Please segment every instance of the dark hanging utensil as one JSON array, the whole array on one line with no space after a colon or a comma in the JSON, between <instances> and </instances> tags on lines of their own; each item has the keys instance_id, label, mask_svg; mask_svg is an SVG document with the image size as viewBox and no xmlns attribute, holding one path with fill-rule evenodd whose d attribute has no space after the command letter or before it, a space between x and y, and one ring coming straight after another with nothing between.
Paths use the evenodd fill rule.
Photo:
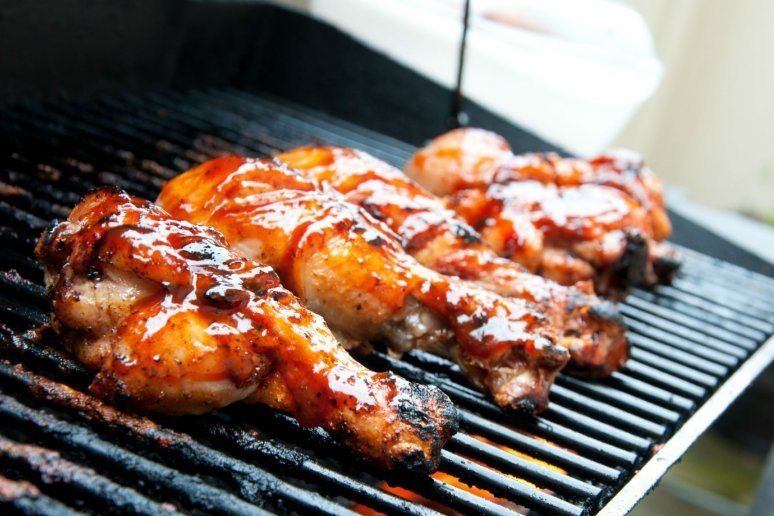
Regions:
<instances>
[{"instance_id":1,"label":"dark hanging utensil","mask_svg":"<svg viewBox=\"0 0 774 516\"><path fill-rule=\"evenodd\" d=\"M452 128L457 128L467 124L468 118L463 109L463 100L462 85L467 36L469 24L470 6L470 0L465 0L463 14L463 21L462 32L458 55L456 82L452 98L451 113L447 124Z\"/></svg>"}]
</instances>

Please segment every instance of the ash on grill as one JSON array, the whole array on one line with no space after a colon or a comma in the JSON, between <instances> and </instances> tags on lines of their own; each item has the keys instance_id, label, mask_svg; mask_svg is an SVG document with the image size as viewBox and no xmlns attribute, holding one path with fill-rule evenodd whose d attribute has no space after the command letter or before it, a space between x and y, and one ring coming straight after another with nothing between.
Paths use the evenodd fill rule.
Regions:
<instances>
[{"instance_id":1,"label":"ash on grill","mask_svg":"<svg viewBox=\"0 0 774 516\"><path fill-rule=\"evenodd\" d=\"M460 406L462 431L448 443L439 472L429 477L384 477L332 442L324 432L303 430L291 418L254 406L238 405L205 417L151 420L104 404L85 392L90 374L57 347L50 334L37 339L23 332L49 319L40 269L31 257L35 238L51 218L62 218L89 189L114 184L151 200L168 178L212 157L225 154L264 155L312 142L357 147L400 166L415 150L409 146L300 108L235 90L216 90L116 96L85 102L28 103L3 110L0 117L0 245L0 322L0 417L5 422L0 431L0 504L24 512L101 512L109 508L138 513L209 512L249 514L267 511L338 514L374 511L425 515L439 510L499 514L514 510L574 515L597 511L634 473L774 331L774 281L683 249L687 261L674 283L651 291L634 290L621 309L631 329L632 357L627 366L607 380L592 383L561 374L552 390L550 409L535 419L506 414L466 383L457 366L443 359L415 350L399 361L379 352L363 359L370 367L394 370L408 379L438 385Z\"/></svg>"}]
</instances>

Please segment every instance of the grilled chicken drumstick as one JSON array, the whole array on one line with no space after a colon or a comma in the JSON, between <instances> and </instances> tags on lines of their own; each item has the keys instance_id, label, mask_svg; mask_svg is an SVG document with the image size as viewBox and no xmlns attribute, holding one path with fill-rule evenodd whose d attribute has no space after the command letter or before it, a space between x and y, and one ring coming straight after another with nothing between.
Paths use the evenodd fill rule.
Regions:
<instances>
[{"instance_id":1,"label":"grilled chicken drumstick","mask_svg":"<svg viewBox=\"0 0 774 516\"><path fill-rule=\"evenodd\" d=\"M228 250L224 237L215 230L175 220L155 205L114 190L101 190L86 197L72 212L67 221L53 225L41 238L35 252L45 267L48 288L54 305L53 324L69 347L85 365L98 372L90 389L103 397L125 400L140 409L168 414L200 414L240 400L261 403L293 415L303 426L321 426L361 454L385 468L404 467L427 471L437 467L441 448L456 428L456 411L447 396L434 387L413 384L391 374L372 372L354 360L339 344L321 318L302 307L269 266L262 266Z\"/></svg>"},{"instance_id":2,"label":"grilled chicken drumstick","mask_svg":"<svg viewBox=\"0 0 774 516\"><path fill-rule=\"evenodd\" d=\"M671 234L671 226L664 205L661 183L636 154L621 152L604 154L589 161L561 158L554 154L534 154L514 155L505 140L493 133L477 129L458 129L440 136L415 154L406 167L407 174L434 193L449 196L449 204L470 223L479 228L488 242L503 255L513 258L533 270L566 284L582 279L595 277L598 290L605 291L634 284L650 285L658 281L667 282L676 269L677 261L672 252L659 243Z\"/></svg>"},{"instance_id":3,"label":"grilled chicken drumstick","mask_svg":"<svg viewBox=\"0 0 774 516\"><path fill-rule=\"evenodd\" d=\"M442 273L477 282L491 290L505 296L520 298L541 308L559 332L559 344L569 350L572 359L567 367L575 373L596 376L608 375L621 367L629 354L623 324L614 304L599 300L590 290L590 283L566 287L530 273L513 261L499 257L472 228L446 207L441 199L426 191L397 169L365 153L351 149L335 147L302 147L276 156L280 161L312 178L324 187L328 186L345 195L345 199L361 206L374 217L388 225L401 239L404 248L424 266Z\"/></svg>"},{"instance_id":4,"label":"grilled chicken drumstick","mask_svg":"<svg viewBox=\"0 0 774 516\"><path fill-rule=\"evenodd\" d=\"M522 302L506 299L479 287L426 269L405 253L393 233L355 205L343 201L337 193L320 191L317 184L276 161L229 157L212 160L168 182L157 201L175 216L218 228L232 245L251 257L275 267L284 282L314 311L321 314L335 329L358 341L385 340L397 353L416 346L453 357L475 384L490 391L498 405L531 411L544 409L549 386L568 358L567 351L552 344L553 331L541 313Z\"/></svg>"}]
</instances>

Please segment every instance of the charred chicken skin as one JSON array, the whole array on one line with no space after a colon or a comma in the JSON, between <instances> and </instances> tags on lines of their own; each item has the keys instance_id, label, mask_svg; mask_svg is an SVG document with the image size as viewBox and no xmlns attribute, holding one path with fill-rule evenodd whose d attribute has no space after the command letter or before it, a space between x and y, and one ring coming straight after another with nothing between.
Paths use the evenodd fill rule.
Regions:
<instances>
[{"instance_id":1,"label":"charred chicken skin","mask_svg":"<svg viewBox=\"0 0 774 516\"><path fill-rule=\"evenodd\" d=\"M143 410L169 414L200 414L241 400L264 404L292 415L304 426L321 426L357 452L385 468L404 467L428 472L438 466L441 447L456 429L457 414L448 397L435 387L412 384L390 373L374 373L355 361L334 337L322 318L301 306L296 297L282 286L275 272L227 249L224 237L215 230L174 219L157 206L115 190L101 190L87 196L72 212L67 221L52 225L41 238L35 252L45 268L46 281L54 306L52 323L68 348L87 366L98 373L89 389L103 397L123 401Z\"/></svg>"},{"instance_id":2,"label":"charred chicken skin","mask_svg":"<svg viewBox=\"0 0 774 516\"><path fill-rule=\"evenodd\" d=\"M591 292L589 283L566 287L528 272L520 265L497 255L471 227L445 206L442 200L420 187L399 170L365 153L351 149L335 147L302 147L276 156L279 160L316 181L324 188L332 188L345 196L347 201L357 204L388 226L400 237L403 247L422 265L442 273L477 282L488 289L502 295L522 299L539 307L559 333L558 343L570 352L571 360L567 367L573 373L595 376L605 376L620 368L629 355L624 326L614 304L600 300Z\"/></svg>"},{"instance_id":3,"label":"charred chicken skin","mask_svg":"<svg viewBox=\"0 0 774 516\"><path fill-rule=\"evenodd\" d=\"M552 344L555 335L542 313L522 302L506 299L475 285L428 270L404 252L393 232L355 205L344 201L338 193L321 191L316 182L274 160L227 157L212 160L168 182L157 201L177 217L218 228L232 245L251 258L271 265L309 308L322 315L335 329L356 342L381 340L399 353L416 346L454 358L474 384L489 391L499 406L537 412L546 407L548 390L556 374L568 361L567 351Z\"/></svg>"},{"instance_id":4,"label":"charred chicken skin","mask_svg":"<svg viewBox=\"0 0 774 516\"><path fill-rule=\"evenodd\" d=\"M593 278L599 291L609 293L632 284L649 285L659 281L668 282L678 265L672 252L660 244L672 231L664 205L661 183L636 154L621 151L604 154L588 161L560 157L554 154L532 154L514 155L505 140L493 133L477 129L458 129L440 136L415 154L406 167L407 174L434 193L447 196L449 206L480 230L485 239L501 254L518 261L530 269L565 284Z\"/></svg>"}]
</instances>

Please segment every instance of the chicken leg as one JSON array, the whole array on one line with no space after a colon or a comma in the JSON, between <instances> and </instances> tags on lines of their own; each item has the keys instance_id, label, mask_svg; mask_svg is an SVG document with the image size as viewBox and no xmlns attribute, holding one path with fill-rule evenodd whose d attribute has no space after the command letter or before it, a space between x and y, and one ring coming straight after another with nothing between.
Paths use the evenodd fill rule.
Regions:
<instances>
[{"instance_id":1,"label":"chicken leg","mask_svg":"<svg viewBox=\"0 0 774 516\"><path fill-rule=\"evenodd\" d=\"M671 227L664 205L661 183L636 155L622 151L606 153L589 161L561 158L554 154L534 154L514 155L505 140L493 133L477 129L459 129L440 136L415 154L406 167L407 174L436 194L449 196L449 205L481 231L486 240L499 252L522 263L531 270L564 283L593 278L598 291L614 294L633 284L646 286L670 280L679 263L673 251L660 243L670 234Z\"/></svg>"},{"instance_id":2,"label":"chicken leg","mask_svg":"<svg viewBox=\"0 0 774 516\"><path fill-rule=\"evenodd\" d=\"M443 201L416 184L400 171L363 152L340 147L302 147L276 156L280 161L302 172L325 188L330 187L344 195L347 201L357 204L391 228L401 239L403 247L424 266L442 273L477 282L486 288L505 296L520 298L539 307L559 332L558 344L569 350L572 359L566 368L579 375L606 376L620 368L628 356L625 328L615 306L596 297L589 283L566 287L528 272L516 262L499 257L472 228L444 205Z\"/></svg>"},{"instance_id":3,"label":"chicken leg","mask_svg":"<svg viewBox=\"0 0 774 516\"><path fill-rule=\"evenodd\" d=\"M129 403L139 409L173 415L203 413L241 400L264 404L292 415L304 426L321 426L363 456L383 467L430 471L438 466L441 447L456 429L457 413L447 396L434 387L413 384L391 374L372 372L354 360L337 342L321 317L303 308L269 267L257 264L229 250L222 235L212 229L173 219L160 208L118 191L103 189L87 196L72 212L67 221L52 225L41 238L35 252L45 268L47 288L54 302L53 326L62 336L66 346L89 368L98 372L90 389L99 396Z\"/></svg>"}]
</instances>

